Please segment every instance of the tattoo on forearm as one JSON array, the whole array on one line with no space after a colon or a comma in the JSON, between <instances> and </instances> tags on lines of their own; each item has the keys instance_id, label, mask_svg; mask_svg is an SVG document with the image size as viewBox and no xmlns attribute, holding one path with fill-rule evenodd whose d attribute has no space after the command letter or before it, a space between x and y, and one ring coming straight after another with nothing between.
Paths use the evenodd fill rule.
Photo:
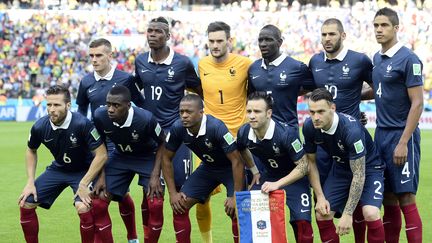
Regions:
<instances>
[{"instance_id":1,"label":"tattoo on forearm","mask_svg":"<svg viewBox=\"0 0 432 243\"><path fill-rule=\"evenodd\" d=\"M306 175L308 174L308 162L306 158L306 156L303 156L298 162L297 166L296 167L304 177Z\"/></svg>"},{"instance_id":2,"label":"tattoo on forearm","mask_svg":"<svg viewBox=\"0 0 432 243\"><path fill-rule=\"evenodd\" d=\"M350 164L351 170L353 174L353 177L350 188L349 195L344 211L345 214L352 215L359 201L363 191L365 179L365 158L364 156L360 158L355 160L350 160Z\"/></svg>"}]
</instances>

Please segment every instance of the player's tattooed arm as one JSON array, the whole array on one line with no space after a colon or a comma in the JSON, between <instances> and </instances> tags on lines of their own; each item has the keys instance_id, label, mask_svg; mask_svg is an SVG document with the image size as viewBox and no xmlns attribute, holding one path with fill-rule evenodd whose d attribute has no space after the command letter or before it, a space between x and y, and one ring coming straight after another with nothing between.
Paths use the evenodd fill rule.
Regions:
<instances>
[{"instance_id":1,"label":"player's tattooed arm","mask_svg":"<svg viewBox=\"0 0 432 243\"><path fill-rule=\"evenodd\" d=\"M363 191L365 179L365 156L363 156L359 158L354 160L350 160L350 164L351 170L353 174L353 177L350 188L349 195L344 211L344 214L352 215L359 201Z\"/></svg>"},{"instance_id":2,"label":"player's tattooed arm","mask_svg":"<svg viewBox=\"0 0 432 243\"><path fill-rule=\"evenodd\" d=\"M294 168L300 171L298 172L300 172L302 176L304 176L308 174L309 167L308 166L308 161L306 156L303 156L300 160L295 162L297 166Z\"/></svg>"}]
</instances>

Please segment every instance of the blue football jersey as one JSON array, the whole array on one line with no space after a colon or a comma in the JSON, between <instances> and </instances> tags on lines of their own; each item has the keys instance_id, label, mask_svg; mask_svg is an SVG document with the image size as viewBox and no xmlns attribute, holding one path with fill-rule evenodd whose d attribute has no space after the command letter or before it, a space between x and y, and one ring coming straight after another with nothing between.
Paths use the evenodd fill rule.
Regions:
<instances>
[{"instance_id":1,"label":"blue football jersey","mask_svg":"<svg viewBox=\"0 0 432 243\"><path fill-rule=\"evenodd\" d=\"M171 151L176 151L183 142L188 147L205 163L211 166L231 166L231 161L227 158L226 154L232 152L237 149L235 138L228 130L225 124L220 120L210 115L204 115L202 121L200 130L197 136L192 135L186 128L184 128L180 119L175 122L171 128L169 133L166 138L166 148Z\"/></svg>"},{"instance_id":2,"label":"blue football jersey","mask_svg":"<svg viewBox=\"0 0 432 243\"><path fill-rule=\"evenodd\" d=\"M256 61L250 66L248 73L248 79L250 83L250 87L252 91L265 91L271 94L274 100L273 109L273 118L277 121L283 122L295 127L298 127L297 109L297 99L299 92L302 87L308 90L312 90L314 86L311 72L305 64L290 57L283 55L281 55L277 60L273 61L273 65L264 66L262 58Z\"/></svg>"},{"instance_id":3,"label":"blue football jersey","mask_svg":"<svg viewBox=\"0 0 432 243\"><path fill-rule=\"evenodd\" d=\"M408 95L408 88L423 85L423 78L422 73L423 65L417 56L409 49L405 47L400 47L400 49L393 55L391 57L377 53L374 55L373 62L374 66L372 76L374 86L377 117L377 126L383 128L405 128L406 122L411 105L411 102Z\"/></svg>"},{"instance_id":4,"label":"blue football jersey","mask_svg":"<svg viewBox=\"0 0 432 243\"><path fill-rule=\"evenodd\" d=\"M299 135L297 129L291 127L284 123L274 122L273 119L262 141L257 138L249 124L244 124L239 130L237 138L237 145L239 152L247 148L254 156L258 157L260 162L265 166L268 173L276 177L283 177L292 171L297 166L294 163L302 158L304 154L302 143L299 138Z\"/></svg>"},{"instance_id":5,"label":"blue football jersey","mask_svg":"<svg viewBox=\"0 0 432 243\"><path fill-rule=\"evenodd\" d=\"M114 124L108 116L107 107L101 107L96 110L94 120L95 125L101 135L108 137L115 145L114 153L124 154L134 156L148 156L156 153L158 147L163 141L164 134L163 130L151 112L138 107L131 107L128 113L128 117L126 121L123 125Z\"/></svg>"},{"instance_id":6,"label":"blue football jersey","mask_svg":"<svg viewBox=\"0 0 432 243\"><path fill-rule=\"evenodd\" d=\"M50 122L48 114L36 121L32 127L28 141L28 147L31 149L38 149L40 144L44 144L54 157L54 161L52 163L55 167L69 171L86 171L93 159L92 151L99 147L103 142L98 132L92 123L85 117L78 113L72 112L68 112L68 114L63 125L54 129Z\"/></svg>"},{"instance_id":7,"label":"blue football jersey","mask_svg":"<svg viewBox=\"0 0 432 243\"><path fill-rule=\"evenodd\" d=\"M142 107L144 103L144 99L142 95L139 91L135 83L135 79L131 74L115 69L111 80L102 80L96 81L94 73L89 74L84 77L80 83L76 100L78 106L78 111L86 117L89 104L93 118L95 110L99 107L106 105L106 98L109 91L116 85L121 85L125 86L130 90L131 94L131 98L135 105Z\"/></svg>"},{"instance_id":8,"label":"blue football jersey","mask_svg":"<svg viewBox=\"0 0 432 243\"><path fill-rule=\"evenodd\" d=\"M382 170L384 167L378 156L373 140L366 128L357 120L351 116L341 113L335 113L334 122L338 120L338 123L333 134L329 134L319 129L314 128L311 118L308 118L305 122L303 127L304 143L304 148L306 153L316 153L317 145L321 146L333 159L334 163L339 163L344 166L350 171L350 166L349 161L365 156L366 166L366 172L373 170Z\"/></svg>"},{"instance_id":9,"label":"blue football jersey","mask_svg":"<svg viewBox=\"0 0 432 243\"><path fill-rule=\"evenodd\" d=\"M159 64L149 61L150 52L147 52L138 56L135 61L135 76L141 84L144 90L145 103L143 107L153 113L156 117L158 121L163 128L169 128L178 118L180 101L184 95L185 89L197 87L200 85L200 81L197 75L193 65L189 58L183 55L177 53L173 53L172 60Z\"/></svg>"},{"instance_id":10,"label":"blue football jersey","mask_svg":"<svg viewBox=\"0 0 432 243\"><path fill-rule=\"evenodd\" d=\"M342 60L334 59L325 59L325 53L321 52L312 57L309 63L309 67L313 75L314 81L317 88L326 88L333 96L337 111L343 113L350 115L357 119L360 119L360 112L359 105L361 101L361 94L363 82L372 83L372 61L364 54L349 50L345 50L346 55L345 55Z\"/></svg>"}]
</instances>

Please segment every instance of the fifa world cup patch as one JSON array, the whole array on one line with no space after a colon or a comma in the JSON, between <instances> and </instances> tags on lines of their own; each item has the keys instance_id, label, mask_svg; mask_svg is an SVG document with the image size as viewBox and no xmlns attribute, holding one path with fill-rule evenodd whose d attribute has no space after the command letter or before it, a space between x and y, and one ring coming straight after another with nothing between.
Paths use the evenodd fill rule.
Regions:
<instances>
[{"instance_id":1,"label":"fifa world cup patch","mask_svg":"<svg viewBox=\"0 0 432 243\"><path fill-rule=\"evenodd\" d=\"M90 132L92 136L95 140L99 140L100 138L100 136L98 132L94 127L91 132Z\"/></svg>"},{"instance_id":2,"label":"fifa world cup patch","mask_svg":"<svg viewBox=\"0 0 432 243\"><path fill-rule=\"evenodd\" d=\"M226 141L228 145L230 145L235 142L235 139L229 131L228 133L226 133L223 137L225 141Z\"/></svg>"},{"instance_id":3,"label":"fifa world cup patch","mask_svg":"<svg viewBox=\"0 0 432 243\"><path fill-rule=\"evenodd\" d=\"M418 76L422 75L421 74L421 65L419 64L413 64L413 75Z\"/></svg>"},{"instance_id":4,"label":"fifa world cup patch","mask_svg":"<svg viewBox=\"0 0 432 243\"><path fill-rule=\"evenodd\" d=\"M358 154L364 151L364 146L362 140L358 140L358 141L354 143L354 146L357 154Z\"/></svg>"},{"instance_id":5,"label":"fifa world cup patch","mask_svg":"<svg viewBox=\"0 0 432 243\"><path fill-rule=\"evenodd\" d=\"M159 124L158 122L155 128L155 132L157 136L159 136L161 132L161 130L162 130L160 125Z\"/></svg>"},{"instance_id":6,"label":"fifa world cup patch","mask_svg":"<svg viewBox=\"0 0 432 243\"><path fill-rule=\"evenodd\" d=\"M296 139L295 141L291 143L292 146L296 153L300 152L303 148L302 143L298 140L300 139Z\"/></svg>"}]
</instances>

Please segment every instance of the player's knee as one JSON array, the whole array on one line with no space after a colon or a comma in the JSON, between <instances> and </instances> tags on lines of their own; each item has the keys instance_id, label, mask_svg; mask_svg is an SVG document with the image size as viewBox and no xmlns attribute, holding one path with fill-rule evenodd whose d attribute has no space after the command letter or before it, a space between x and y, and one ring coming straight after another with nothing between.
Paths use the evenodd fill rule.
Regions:
<instances>
[{"instance_id":1,"label":"player's knee","mask_svg":"<svg viewBox=\"0 0 432 243\"><path fill-rule=\"evenodd\" d=\"M398 194L397 196L400 206L404 206L415 203L416 202L415 197L416 199L415 194L411 193L400 193L402 194Z\"/></svg>"},{"instance_id":2,"label":"player's knee","mask_svg":"<svg viewBox=\"0 0 432 243\"><path fill-rule=\"evenodd\" d=\"M334 216L334 212L329 213L331 214L324 215L320 213L317 210L316 212L316 220L320 221L327 220L332 220Z\"/></svg>"},{"instance_id":3,"label":"player's knee","mask_svg":"<svg viewBox=\"0 0 432 243\"><path fill-rule=\"evenodd\" d=\"M362 210L364 218L367 221L375 221L379 219L380 219L380 209L377 207L369 205L365 205L367 206L363 206Z\"/></svg>"},{"instance_id":4,"label":"player's knee","mask_svg":"<svg viewBox=\"0 0 432 243\"><path fill-rule=\"evenodd\" d=\"M162 212L163 210L163 205L164 201L163 198L153 198L153 200L152 200L148 198L147 200L148 206L148 210L149 208L150 213L155 212Z\"/></svg>"},{"instance_id":5,"label":"player's knee","mask_svg":"<svg viewBox=\"0 0 432 243\"><path fill-rule=\"evenodd\" d=\"M92 200L92 210L95 217L99 215L104 214L107 212L108 212L109 201L97 198Z\"/></svg>"},{"instance_id":6,"label":"player's knee","mask_svg":"<svg viewBox=\"0 0 432 243\"><path fill-rule=\"evenodd\" d=\"M211 215L211 211L209 201L205 202L207 203L202 204L200 203L196 204L196 216L197 220L203 220L209 218Z\"/></svg>"},{"instance_id":7,"label":"player's knee","mask_svg":"<svg viewBox=\"0 0 432 243\"><path fill-rule=\"evenodd\" d=\"M27 209L33 209L35 208L40 204L34 203L25 202L23 206L22 207L22 208Z\"/></svg>"},{"instance_id":8,"label":"player's knee","mask_svg":"<svg viewBox=\"0 0 432 243\"><path fill-rule=\"evenodd\" d=\"M86 212L90 211L91 208L87 207L84 203L80 202L76 202L74 206L75 206L76 209L78 214L86 213Z\"/></svg>"}]
</instances>

